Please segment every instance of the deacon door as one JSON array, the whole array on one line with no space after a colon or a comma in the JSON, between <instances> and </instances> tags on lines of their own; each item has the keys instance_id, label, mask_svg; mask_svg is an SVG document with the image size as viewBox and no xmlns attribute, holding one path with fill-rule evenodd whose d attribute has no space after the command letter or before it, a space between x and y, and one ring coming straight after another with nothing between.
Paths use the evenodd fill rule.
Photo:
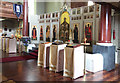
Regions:
<instances>
[{"instance_id":1,"label":"deacon door","mask_svg":"<svg viewBox=\"0 0 120 83\"><path fill-rule=\"evenodd\" d=\"M84 31L85 35L86 40L87 38L86 43L91 43L92 41L92 23L85 23L85 29L84 27L85 31L84 29L85 33Z\"/></svg>"}]
</instances>

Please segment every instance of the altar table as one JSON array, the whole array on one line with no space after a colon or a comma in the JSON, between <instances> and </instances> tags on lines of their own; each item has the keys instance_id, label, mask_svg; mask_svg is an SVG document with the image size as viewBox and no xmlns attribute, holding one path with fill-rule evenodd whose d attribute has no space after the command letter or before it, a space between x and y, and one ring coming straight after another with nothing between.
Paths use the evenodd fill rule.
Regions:
<instances>
[{"instance_id":1,"label":"altar table","mask_svg":"<svg viewBox=\"0 0 120 83\"><path fill-rule=\"evenodd\" d=\"M50 47L50 59L49 66L49 70L57 72L63 71L64 57L64 48L65 48L67 44L63 44L53 45L53 43Z\"/></svg>"},{"instance_id":2,"label":"altar table","mask_svg":"<svg viewBox=\"0 0 120 83\"><path fill-rule=\"evenodd\" d=\"M45 43L43 43L39 44L38 55L38 66L40 66L45 67L43 68L49 67L49 53L50 45L53 43L47 42Z\"/></svg>"},{"instance_id":3,"label":"altar table","mask_svg":"<svg viewBox=\"0 0 120 83\"><path fill-rule=\"evenodd\" d=\"M84 46L74 46L72 47L65 47L64 54L65 55L64 58L64 71L63 74L64 72L63 76L70 77L73 79L75 79L79 77L84 75Z\"/></svg>"}]
</instances>

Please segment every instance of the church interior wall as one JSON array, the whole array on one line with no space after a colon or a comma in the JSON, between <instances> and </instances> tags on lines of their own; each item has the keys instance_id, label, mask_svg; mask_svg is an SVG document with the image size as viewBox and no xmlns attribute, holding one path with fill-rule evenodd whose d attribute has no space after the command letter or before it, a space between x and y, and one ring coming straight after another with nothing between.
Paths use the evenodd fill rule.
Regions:
<instances>
[{"instance_id":1,"label":"church interior wall","mask_svg":"<svg viewBox=\"0 0 120 83\"><path fill-rule=\"evenodd\" d=\"M44 14L46 11L46 3L44 2L38 2L38 0L35 4L35 11L36 9L35 14L37 15Z\"/></svg>"},{"instance_id":2,"label":"church interior wall","mask_svg":"<svg viewBox=\"0 0 120 83\"><path fill-rule=\"evenodd\" d=\"M46 5L45 9L45 13L49 13L57 11L60 11L61 6L62 8L62 3L60 2L46 2L45 5Z\"/></svg>"}]
</instances>

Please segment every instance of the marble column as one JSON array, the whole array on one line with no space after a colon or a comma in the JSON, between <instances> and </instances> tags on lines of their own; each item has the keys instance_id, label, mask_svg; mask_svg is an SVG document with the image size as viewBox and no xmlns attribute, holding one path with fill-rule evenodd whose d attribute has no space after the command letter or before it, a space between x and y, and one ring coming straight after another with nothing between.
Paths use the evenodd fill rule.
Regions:
<instances>
[{"instance_id":1,"label":"marble column","mask_svg":"<svg viewBox=\"0 0 120 83\"><path fill-rule=\"evenodd\" d=\"M23 4L23 36L28 36L28 0L22 0L24 1Z\"/></svg>"},{"instance_id":2,"label":"marble column","mask_svg":"<svg viewBox=\"0 0 120 83\"><path fill-rule=\"evenodd\" d=\"M99 41L99 43L111 43L111 7L108 5L101 5L101 14L100 27Z\"/></svg>"}]
</instances>

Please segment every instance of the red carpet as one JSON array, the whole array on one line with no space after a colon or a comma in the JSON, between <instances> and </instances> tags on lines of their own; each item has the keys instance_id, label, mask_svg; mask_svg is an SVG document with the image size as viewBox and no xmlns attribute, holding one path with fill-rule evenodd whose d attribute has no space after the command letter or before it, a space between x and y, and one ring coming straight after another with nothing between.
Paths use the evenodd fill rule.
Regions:
<instances>
[{"instance_id":1,"label":"red carpet","mask_svg":"<svg viewBox=\"0 0 120 83\"><path fill-rule=\"evenodd\" d=\"M3 62L8 62L19 61L32 59L36 59L36 57L29 55L25 55L27 56L20 56L12 57L2 58L2 61L0 58L0 62L5 63Z\"/></svg>"},{"instance_id":2,"label":"red carpet","mask_svg":"<svg viewBox=\"0 0 120 83\"><path fill-rule=\"evenodd\" d=\"M36 56L37 56L39 55L33 52L32 52L29 54Z\"/></svg>"},{"instance_id":3,"label":"red carpet","mask_svg":"<svg viewBox=\"0 0 120 83\"><path fill-rule=\"evenodd\" d=\"M38 52L38 50L34 50L34 52Z\"/></svg>"}]
</instances>

